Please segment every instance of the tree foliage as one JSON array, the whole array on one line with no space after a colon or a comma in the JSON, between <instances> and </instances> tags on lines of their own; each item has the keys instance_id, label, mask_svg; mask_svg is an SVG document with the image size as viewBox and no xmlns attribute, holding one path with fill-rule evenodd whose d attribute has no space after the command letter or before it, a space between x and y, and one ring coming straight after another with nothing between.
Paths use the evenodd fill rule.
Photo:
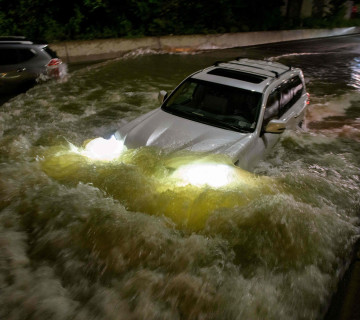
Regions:
<instances>
[{"instance_id":1,"label":"tree foliage","mask_svg":"<svg viewBox=\"0 0 360 320\"><path fill-rule=\"evenodd\" d=\"M153 36L172 34L195 34L266 30L273 30L300 26L301 22L297 13L291 13L291 18L281 15L281 8L284 4L284 0L206 0L189 0L185 1L177 0L62 0L61 2L53 0L0 0L0 35L24 35L33 39L42 39L46 41L122 37ZM301 4L301 0L288 0L289 8L294 8L298 11L298 6L291 7L292 4ZM331 0L337 10L345 0ZM335 8L332 17L338 17ZM315 0L316 5L324 0Z\"/></svg>"}]
</instances>

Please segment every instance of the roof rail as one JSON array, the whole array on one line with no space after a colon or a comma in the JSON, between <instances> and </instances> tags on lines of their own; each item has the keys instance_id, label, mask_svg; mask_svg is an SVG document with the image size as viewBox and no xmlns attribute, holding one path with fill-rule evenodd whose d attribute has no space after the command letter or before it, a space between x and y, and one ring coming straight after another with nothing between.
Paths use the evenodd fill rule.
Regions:
<instances>
[{"instance_id":1,"label":"roof rail","mask_svg":"<svg viewBox=\"0 0 360 320\"><path fill-rule=\"evenodd\" d=\"M225 64L242 65L247 67L251 67L256 68L256 67L249 65L242 64L238 63L236 63L229 61L217 61L212 65L216 67L217 67L221 64ZM261 68L257 68L257 69L269 72L270 73L275 73L277 72ZM251 73L261 76L264 76L264 74L259 72L252 71Z\"/></svg>"},{"instance_id":2,"label":"roof rail","mask_svg":"<svg viewBox=\"0 0 360 320\"><path fill-rule=\"evenodd\" d=\"M17 40L22 41L29 40L24 36L0 36L0 40L6 40L4 41L11 40Z\"/></svg>"},{"instance_id":3,"label":"roof rail","mask_svg":"<svg viewBox=\"0 0 360 320\"><path fill-rule=\"evenodd\" d=\"M241 66L243 66L256 69L271 73L273 73L275 78L278 78L283 74L287 72L293 68L291 66L281 65L285 68L283 68L280 66L273 66L284 71L280 72L278 71L267 69L264 64L263 68L261 64L259 65L254 65L250 63L249 64L243 63L242 64L239 60L248 58L239 57L235 59L235 63L234 60L230 61L217 61L212 65L218 67L221 63L227 64L231 64ZM256 73L260 75L262 74L260 73ZM268 62L266 61L264 60L264 62Z\"/></svg>"},{"instance_id":4,"label":"roof rail","mask_svg":"<svg viewBox=\"0 0 360 320\"><path fill-rule=\"evenodd\" d=\"M231 64L244 66L253 68L269 72L274 74L276 78L279 76L279 73L275 71L266 69L264 68L259 67L251 65L244 64L240 63L228 62Z\"/></svg>"},{"instance_id":5,"label":"roof rail","mask_svg":"<svg viewBox=\"0 0 360 320\"><path fill-rule=\"evenodd\" d=\"M262 65L269 65L269 64L274 66L275 67L282 69L287 68L287 66L282 64L278 62L272 62L274 61L263 59L265 60L255 60L244 57L236 57L238 58L234 59L238 61L243 59L248 61L249 63L254 62L258 63Z\"/></svg>"},{"instance_id":6,"label":"roof rail","mask_svg":"<svg viewBox=\"0 0 360 320\"><path fill-rule=\"evenodd\" d=\"M212 65L214 66L218 66L222 63L229 63L225 61L217 61Z\"/></svg>"},{"instance_id":7,"label":"roof rail","mask_svg":"<svg viewBox=\"0 0 360 320\"><path fill-rule=\"evenodd\" d=\"M287 72L293 68L290 66L283 65L286 69L280 67L276 67L284 70L283 72L279 72L272 70L266 69L268 68L263 68L260 66L256 66L249 64L250 65L238 63L233 63L241 65L255 68L270 72L275 74L276 79L277 78L281 75ZM241 59L245 59L247 58L239 57L234 60L239 61ZM266 62L268 61L263 61Z\"/></svg>"},{"instance_id":8,"label":"roof rail","mask_svg":"<svg viewBox=\"0 0 360 320\"><path fill-rule=\"evenodd\" d=\"M32 44L34 43L25 37L23 36L0 36L0 43L7 43L12 44L10 43L16 44L14 43L23 44Z\"/></svg>"}]
</instances>

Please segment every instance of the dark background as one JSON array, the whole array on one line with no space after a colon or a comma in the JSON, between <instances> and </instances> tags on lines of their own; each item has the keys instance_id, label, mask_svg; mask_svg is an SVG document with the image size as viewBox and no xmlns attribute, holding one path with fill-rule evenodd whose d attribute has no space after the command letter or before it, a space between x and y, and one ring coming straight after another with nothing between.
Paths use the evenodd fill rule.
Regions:
<instances>
[{"instance_id":1,"label":"dark background","mask_svg":"<svg viewBox=\"0 0 360 320\"><path fill-rule=\"evenodd\" d=\"M301 8L303 0L207 0L121 0L65 0L61 1L55 0L0 0L0 35L24 35L32 39L39 39L48 41L104 38L153 36L173 34L202 34L302 28L323 28L360 25L359 13L354 13L350 19L344 19L346 9L344 0L313 0L312 11L311 15L305 18L301 18Z\"/></svg>"}]
</instances>

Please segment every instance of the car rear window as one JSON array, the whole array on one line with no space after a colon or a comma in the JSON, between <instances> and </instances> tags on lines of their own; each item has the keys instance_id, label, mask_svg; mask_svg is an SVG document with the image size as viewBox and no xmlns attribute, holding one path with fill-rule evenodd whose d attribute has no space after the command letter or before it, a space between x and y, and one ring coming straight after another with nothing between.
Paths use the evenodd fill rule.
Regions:
<instances>
[{"instance_id":1,"label":"car rear window","mask_svg":"<svg viewBox=\"0 0 360 320\"><path fill-rule=\"evenodd\" d=\"M244 72L232 70L230 69L219 68L209 71L208 74L229 78L239 80L256 84L260 83L266 79L266 77L255 75Z\"/></svg>"},{"instance_id":2,"label":"car rear window","mask_svg":"<svg viewBox=\"0 0 360 320\"><path fill-rule=\"evenodd\" d=\"M47 46L43 48L44 51L49 54L51 58L58 58L56 52L52 50Z\"/></svg>"}]
</instances>

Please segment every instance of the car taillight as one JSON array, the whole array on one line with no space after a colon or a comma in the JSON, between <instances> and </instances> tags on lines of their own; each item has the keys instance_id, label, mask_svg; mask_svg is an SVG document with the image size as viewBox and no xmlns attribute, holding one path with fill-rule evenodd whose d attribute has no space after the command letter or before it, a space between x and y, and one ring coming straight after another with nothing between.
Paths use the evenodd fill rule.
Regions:
<instances>
[{"instance_id":1,"label":"car taillight","mask_svg":"<svg viewBox=\"0 0 360 320\"><path fill-rule=\"evenodd\" d=\"M51 59L47 65L48 67L55 66L56 66L62 63L61 59L57 58L52 58L54 59Z\"/></svg>"},{"instance_id":2,"label":"car taillight","mask_svg":"<svg viewBox=\"0 0 360 320\"><path fill-rule=\"evenodd\" d=\"M62 60L58 58L52 58L46 66L47 70L47 75L52 78L60 78L61 70Z\"/></svg>"},{"instance_id":3,"label":"car taillight","mask_svg":"<svg viewBox=\"0 0 360 320\"><path fill-rule=\"evenodd\" d=\"M306 103L309 104L310 104L310 94L309 93L305 93L307 94L307 99Z\"/></svg>"}]
</instances>

